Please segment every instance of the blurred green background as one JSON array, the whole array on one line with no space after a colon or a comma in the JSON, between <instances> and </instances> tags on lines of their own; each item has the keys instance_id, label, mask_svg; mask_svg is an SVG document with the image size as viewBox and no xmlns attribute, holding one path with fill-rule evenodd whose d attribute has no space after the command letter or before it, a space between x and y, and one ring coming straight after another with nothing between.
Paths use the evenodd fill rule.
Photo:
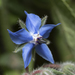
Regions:
<instances>
[{"instance_id":1,"label":"blurred green background","mask_svg":"<svg viewBox=\"0 0 75 75\"><path fill-rule=\"evenodd\" d=\"M75 62L75 0L0 0L0 75L21 75L24 71L24 66L22 56L22 51L18 52L20 53L14 54L13 52L16 47L16 46L11 40L7 31L7 29L9 29L14 32L15 31L19 30L21 28L19 24L18 25L18 20L20 19L24 21L25 23L26 17L26 16L24 12L25 9L28 13L33 13L39 15L42 19L46 14L48 17L47 22L45 23L50 24L55 24L60 23L62 24L53 29L48 39L51 41L51 44L48 45L52 52L55 62L61 63L60 62L70 61ZM44 64L45 63L50 63L46 61L42 58L36 54L35 64L34 68L36 68Z\"/></svg>"}]
</instances>

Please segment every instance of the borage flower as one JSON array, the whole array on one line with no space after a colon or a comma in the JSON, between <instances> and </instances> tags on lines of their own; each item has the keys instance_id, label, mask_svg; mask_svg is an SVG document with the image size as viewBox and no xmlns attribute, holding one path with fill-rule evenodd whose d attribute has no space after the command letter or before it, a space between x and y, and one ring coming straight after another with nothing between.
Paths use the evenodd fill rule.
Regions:
<instances>
[{"instance_id":1,"label":"borage flower","mask_svg":"<svg viewBox=\"0 0 75 75\"><path fill-rule=\"evenodd\" d=\"M53 28L60 24L59 22L57 25L51 24L47 24L41 27L41 18L40 17L36 15L31 13L32 14L28 14L25 10L25 14L27 15L26 22L26 26L27 30L24 29L26 28L23 28L16 32L11 32L9 29L8 31L11 39L14 43L19 45L22 44L27 43L22 49L22 55L24 62L24 67L26 68L29 64L31 60L32 56L32 51L33 47L35 47L36 53L46 60L52 63L54 63L53 57L51 52L49 48L47 47L46 42L44 39L45 37L45 39L48 38L50 33Z\"/></svg>"}]
</instances>

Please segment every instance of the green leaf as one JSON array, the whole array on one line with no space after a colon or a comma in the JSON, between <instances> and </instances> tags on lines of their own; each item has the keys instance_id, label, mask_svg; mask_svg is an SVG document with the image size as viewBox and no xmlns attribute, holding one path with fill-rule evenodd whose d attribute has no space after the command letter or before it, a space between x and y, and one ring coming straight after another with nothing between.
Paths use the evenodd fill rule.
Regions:
<instances>
[{"instance_id":1,"label":"green leaf","mask_svg":"<svg viewBox=\"0 0 75 75\"><path fill-rule=\"evenodd\" d=\"M22 28L26 28L24 29L28 31L25 24L22 20L19 19L19 23L21 27Z\"/></svg>"},{"instance_id":2,"label":"green leaf","mask_svg":"<svg viewBox=\"0 0 75 75\"><path fill-rule=\"evenodd\" d=\"M22 51L20 50L28 43L23 43L25 44L18 45L15 50L16 51L12 51L15 53L20 52L18 51Z\"/></svg>"},{"instance_id":3,"label":"green leaf","mask_svg":"<svg viewBox=\"0 0 75 75\"><path fill-rule=\"evenodd\" d=\"M46 16L42 18L41 22L41 26L40 26L41 28L44 24L45 25L47 18L47 16Z\"/></svg>"}]
</instances>

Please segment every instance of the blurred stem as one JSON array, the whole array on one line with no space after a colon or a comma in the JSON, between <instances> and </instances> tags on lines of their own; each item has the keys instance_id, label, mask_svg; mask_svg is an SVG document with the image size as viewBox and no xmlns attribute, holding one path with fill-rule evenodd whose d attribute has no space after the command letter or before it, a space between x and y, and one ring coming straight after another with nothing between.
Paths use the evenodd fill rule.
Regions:
<instances>
[{"instance_id":1,"label":"blurred stem","mask_svg":"<svg viewBox=\"0 0 75 75\"><path fill-rule=\"evenodd\" d=\"M32 54L32 58L30 63L28 67L29 67L29 72L31 72L34 68L35 56L35 49L33 49Z\"/></svg>"},{"instance_id":2,"label":"blurred stem","mask_svg":"<svg viewBox=\"0 0 75 75\"><path fill-rule=\"evenodd\" d=\"M6 7L7 5L7 0L2 0L2 5L0 19L1 17L1 23L0 27L1 31L1 35L3 43L5 50L9 51L13 50L14 47L11 41L9 40L11 40L7 31L7 30L10 26L9 15L9 13Z\"/></svg>"},{"instance_id":3,"label":"blurred stem","mask_svg":"<svg viewBox=\"0 0 75 75\"><path fill-rule=\"evenodd\" d=\"M26 73L29 73L29 70L27 66L25 69Z\"/></svg>"}]
</instances>

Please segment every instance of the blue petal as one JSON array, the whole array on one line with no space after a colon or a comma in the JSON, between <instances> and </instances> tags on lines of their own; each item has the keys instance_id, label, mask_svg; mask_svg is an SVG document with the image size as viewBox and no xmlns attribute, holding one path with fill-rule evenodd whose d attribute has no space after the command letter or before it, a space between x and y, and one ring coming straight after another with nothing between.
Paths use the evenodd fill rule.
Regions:
<instances>
[{"instance_id":1,"label":"blue petal","mask_svg":"<svg viewBox=\"0 0 75 75\"><path fill-rule=\"evenodd\" d=\"M40 17L36 15L31 13L32 14L28 14L25 10L25 14L27 15L26 22L26 26L29 31L29 32L36 33L37 33L41 24L41 18Z\"/></svg>"},{"instance_id":2,"label":"blue petal","mask_svg":"<svg viewBox=\"0 0 75 75\"><path fill-rule=\"evenodd\" d=\"M7 29L9 33L11 40L16 44L22 44L30 41L33 40L33 39L29 32L28 32L23 28L24 29L20 29L20 30L16 32L12 32L8 29Z\"/></svg>"},{"instance_id":3,"label":"blue petal","mask_svg":"<svg viewBox=\"0 0 75 75\"><path fill-rule=\"evenodd\" d=\"M41 45L37 45L36 48L36 53L46 60L52 63L54 63L53 57L51 52L47 46L46 44L39 44Z\"/></svg>"},{"instance_id":4,"label":"blue petal","mask_svg":"<svg viewBox=\"0 0 75 75\"><path fill-rule=\"evenodd\" d=\"M23 59L24 63L24 67L26 68L29 64L31 60L32 54L32 49L34 45L31 43L29 43L25 45L22 50L23 51L22 54Z\"/></svg>"},{"instance_id":5,"label":"blue petal","mask_svg":"<svg viewBox=\"0 0 75 75\"><path fill-rule=\"evenodd\" d=\"M51 24L47 24L41 27L39 31L39 33L42 37L43 35L43 38L48 38L50 33L54 27L55 27L60 24L59 22L57 25Z\"/></svg>"}]
</instances>

